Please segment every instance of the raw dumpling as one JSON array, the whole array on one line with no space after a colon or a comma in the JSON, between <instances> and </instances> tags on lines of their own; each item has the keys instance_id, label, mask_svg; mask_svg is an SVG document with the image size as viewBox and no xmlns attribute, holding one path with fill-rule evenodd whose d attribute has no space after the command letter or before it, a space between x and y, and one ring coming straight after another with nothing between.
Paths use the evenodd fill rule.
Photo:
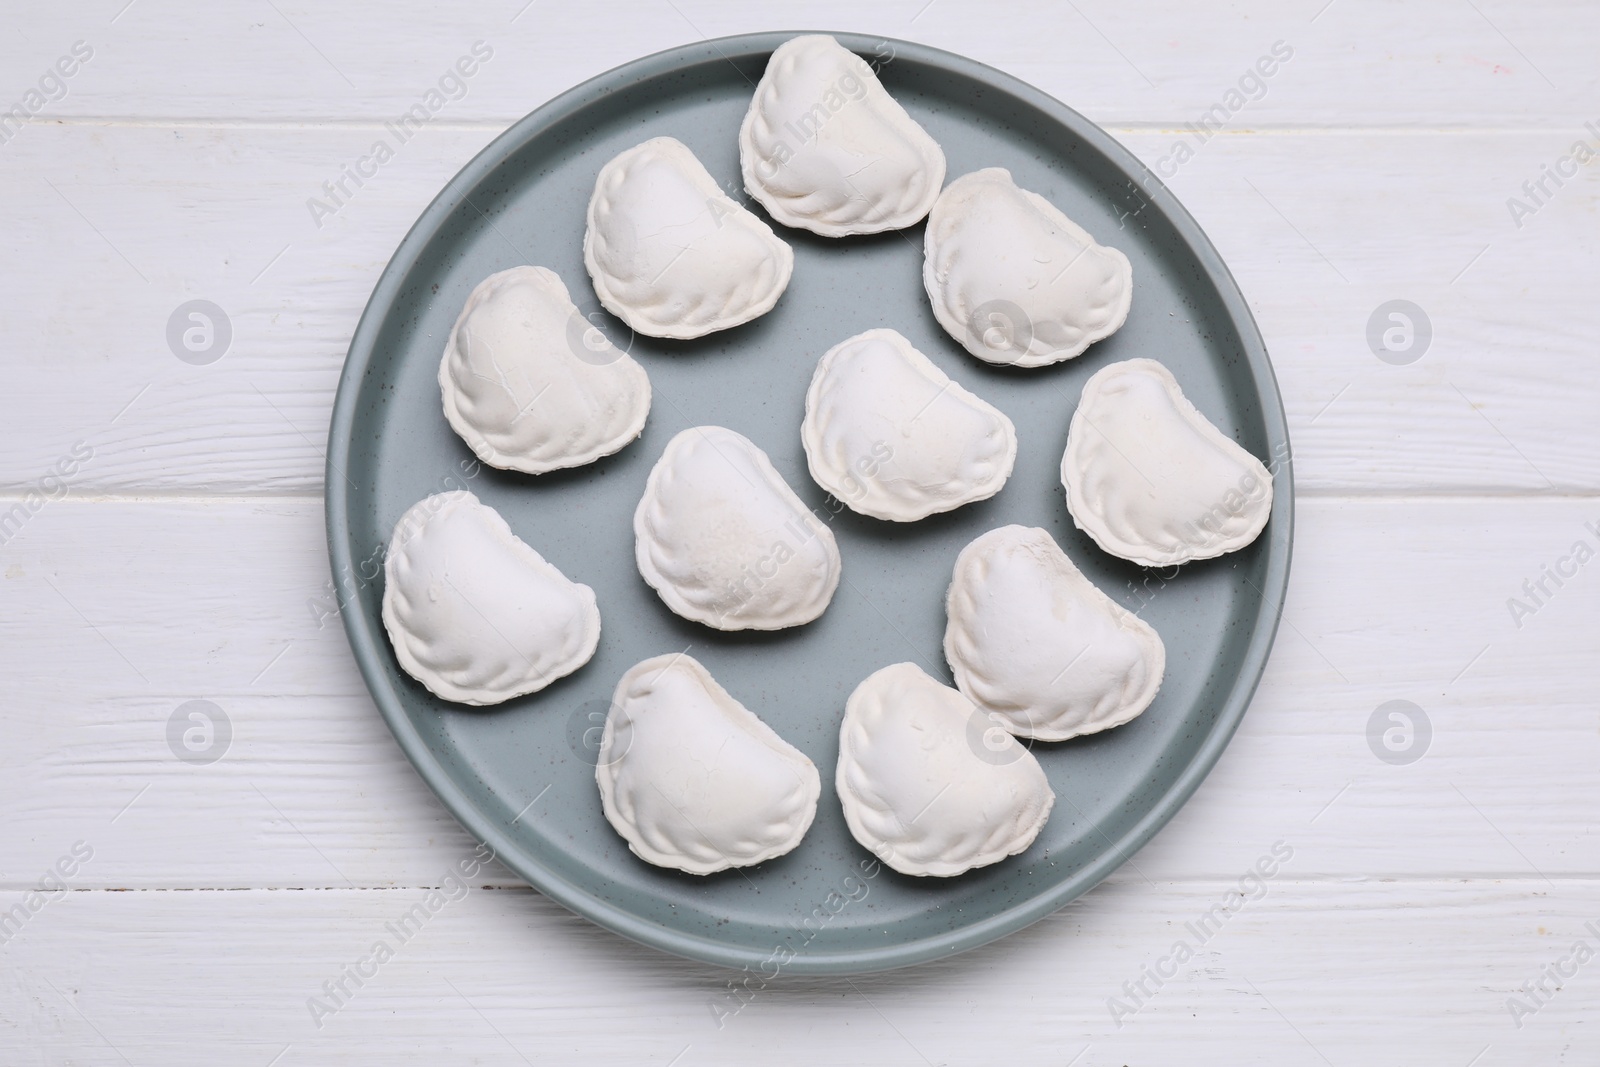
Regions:
<instances>
[{"instance_id":1,"label":"raw dumpling","mask_svg":"<svg viewBox=\"0 0 1600 1067\"><path fill-rule=\"evenodd\" d=\"M382 619L401 666L432 692L448 701L487 706L539 690L582 666L594 654L601 622L592 588L573 582L513 533L500 514L465 490L432 495L410 508L396 525L386 558Z\"/></svg>"},{"instance_id":2,"label":"raw dumpling","mask_svg":"<svg viewBox=\"0 0 1600 1067\"><path fill-rule=\"evenodd\" d=\"M1007 169L987 168L961 177L946 187L933 208L925 231L923 280L935 315L944 329L973 355L993 363L1035 368L1071 358L1124 325L1131 303L1131 265L1122 251L1096 244L1091 235L1042 197L1015 185Z\"/></svg>"},{"instance_id":3,"label":"raw dumpling","mask_svg":"<svg viewBox=\"0 0 1600 1067\"><path fill-rule=\"evenodd\" d=\"M742 435L720 426L703 426L686 429L670 441L651 473L635 514L636 556L639 572L677 615L722 630L774 630L804 624L820 616L834 595L842 567L834 537L784 482L764 452Z\"/></svg>"},{"instance_id":4,"label":"raw dumpling","mask_svg":"<svg viewBox=\"0 0 1600 1067\"><path fill-rule=\"evenodd\" d=\"M618 684L602 734L596 775L605 816L634 853L650 863L702 875L763 862L795 849L814 819L820 794L820 776L814 764L725 691L698 661L681 653L647 659L627 671Z\"/></svg>"},{"instance_id":5,"label":"raw dumpling","mask_svg":"<svg viewBox=\"0 0 1600 1067\"><path fill-rule=\"evenodd\" d=\"M1016 456L1017 440L1013 424L1003 413L958 385L893 329L872 329L831 348L819 361L808 392L802 437L812 478L857 513L906 523L994 496L1009 478Z\"/></svg>"},{"instance_id":6,"label":"raw dumpling","mask_svg":"<svg viewBox=\"0 0 1600 1067\"><path fill-rule=\"evenodd\" d=\"M496 467L535 474L582 465L619 450L640 435L650 408L651 388L645 369L584 320L558 275L545 267L519 266L491 275L472 291L450 335L438 373L446 418L480 460Z\"/></svg>"},{"instance_id":7,"label":"raw dumpling","mask_svg":"<svg viewBox=\"0 0 1600 1067\"><path fill-rule=\"evenodd\" d=\"M739 133L741 167L747 191L779 222L832 238L909 227L927 215L943 183L946 165L942 150L926 131L889 95L866 62L825 35L794 37L774 51L756 91Z\"/></svg>"},{"instance_id":8,"label":"raw dumpling","mask_svg":"<svg viewBox=\"0 0 1600 1067\"><path fill-rule=\"evenodd\" d=\"M1122 725L1149 707L1160 685L1166 664L1163 642L1152 627L1116 603L1088 580L1044 529L1010 525L982 534L959 553L948 595L944 650L960 691L1009 732L1043 741L1057 741Z\"/></svg>"},{"instance_id":9,"label":"raw dumpling","mask_svg":"<svg viewBox=\"0 0 1600 1067\"><path fill-rule=\"evenodd\" d=\"M1025 851L1037 837L1053 806L1054 794L1036 758L1008 734L995 729L967 698L908 662L883 668L866 678L850 696L841 728L836 784L849 829L856 840L893 869L908 875L953 876Z\"/></svg>"},{"instance_id":10,"label":"raw dumpling","mask_svg":"<svg viewBox=\"0 0 1600 1067\"><path fill-rule=\"evenodd\" d=\"M1135 359L1107 365L1087 380L1071 424L1060 471L1073 521L1109 553L1148 566L1163 566L1216 557L1251 544L1265 526L1272 507L1272 478L1262 463L1215 427L1190 403L1167 368L1152 359Z\"/></svg>"},{"instance_id":11,"label":"raw dumpling","mask_svg":"<svg viewBox=\"0 0 1600 1067\"><path fill-rule=\"evenodd\" d=\"M771 310L790 281L794 253L764 222L726 195L688 147L671 137L656 137L618 155L600 170L589 206L584 244L585 263L601 303L635 330L646 335L686 340L749 322Z\"/></svg>"}]
</instances>

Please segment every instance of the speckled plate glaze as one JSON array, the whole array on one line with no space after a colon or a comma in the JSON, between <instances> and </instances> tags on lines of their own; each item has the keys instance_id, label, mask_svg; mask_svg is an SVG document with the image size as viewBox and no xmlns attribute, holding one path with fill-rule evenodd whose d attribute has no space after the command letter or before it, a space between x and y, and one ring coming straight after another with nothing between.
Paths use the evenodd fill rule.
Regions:
<instances>
[{"instance_id":1,"label":"speckled plate glaze","mask_svg":"<svg viewBox=\"0 0 1600 1067\"><path fill-rule=\"evenodd\" d=\"M837 33L945 149L951 177L999 165L1132 260L1136 291L1128 324L1075 360L1031 371L989 366L971 357L936 323L922 285L922 228L838 241L778 227L795 252L793 283L770 315L691 343L637 337L598 309L582 261L585 210L598 168L627 146L664 134L687 143L724 187L765 217L740 186L737 131L769 55L791 32L711 40L636 60L567 92L515 124L461 171L421 216L380 278L350 346L332 417L326 485L329 546L349 641L375 702L416 769L469 831L536 888L606 928L669 953L766 974L853 974L934 960L1022 929L1095 886L1149 839L1191 795L1227 745L1259 680L1281 612L1290 562L1293 493L1288 463L1279 462L1272 518L1263 536L1238 553L1171 571L1148 571L1105 554L1073 526L1056 473L1082 382L1111 360L1157 356L1211 421L1264 461L1288 457L1287 424L1265 348L1236 284L1199 226L1150 172L1098 127L1047 95L974 61L910 43ZM604 821L593 772L599 732L617 678L642 658L689 649L735 697L810 757L831 782L846 697L878 667L910 659L946 683L944 597L958 552L979 533L1010 523L1047 528L1092 581L1156 627L1168 647L1168 676L1152 707L1127 727L1034 750L1059 796L1051 819L1028 852L955 879L907 878L877 864L849 837L837 797L826 788L813 828L795 851L756 867L702 878L642 863ZM380 625L381 551L397 518L425 494L469 487L563 573L595 588L604 624L594 660L542 691L484 711L442 703L401 671ZM649 369L656 400L641 440L589 466L535 477L479 467L442 415L436 368L465 296L488 274L528 262L558 270L580 306ZM827 512L845 562L837 597L817 623L776 633L718 633L673 615L634 568L632 515L651 467L672 435L693 424L727 425L754 440L806 502ZM1009 484L994 498L911 524L881 522L830 503L808 474L799 431L809 381L820 354L846 337L876 327L894 327L956 380L1005 412L1017 427L1021 451Z\"/></svg>"}]
</instances>

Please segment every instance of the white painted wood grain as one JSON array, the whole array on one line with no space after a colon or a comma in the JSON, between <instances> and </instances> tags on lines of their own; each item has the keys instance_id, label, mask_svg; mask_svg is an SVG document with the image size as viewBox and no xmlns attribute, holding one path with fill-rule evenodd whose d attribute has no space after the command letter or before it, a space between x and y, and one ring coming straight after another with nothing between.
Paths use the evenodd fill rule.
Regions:
<instances>
[{"instance_id":1,"label":"white painted wood grain","mask_svg":"<svg viewBox=\"0 0 1600 1067\"><path fill-rule=\"evenodd\" d=\"M492 135L490 130L431 130L417 138L320 231L304 202L374 135L368 127L107 127L44 128L0 154L0 167L30 193L0 203L0 221L21 253L0 264L0 350L7 353L0 414L13 429L0 459L0 488L23 492L80 439L97 450L74 484L88 492L320 492L325 431L339 368L360 311L392 249L439 187ZM1600 163L1592 164L1518 230L1503 201L1563 149L1563 139L1546 133L1324 133L1218 136L1178 170L1171 183L1226 255L1266 334L1290 417L1302 491L1596 491L1600 483L1600 376L1593 374L1600 334L1600 244L1573 239L1600 216ZM177 304L197 296L220 303L234 323L233 349L220 362L199 368L179 362L165 346L166 321ZM1410 367L1376 359L1366 341L1367 320L1379 305L1396 297L1415 301L1433 320L1433 346ZM1122 132L1122 139L1154 166L1169 156L1180 133Z\"/></svg>"},{"instance_id":2,"label":"white painted wood grain","mask_svg":"<svg viewBox=\"0 0 1600 1067\"><path fill-rule=\"evenodd\" d=\"M790 3L692 0L652 3L503 0L449 6L407 0L376 7L289 2L194 7L176 0L98 1L30 12L26 32L0 44L12 95L19 95L78 39L91 43L96 54L40 116L366 119L391 117L410 106L479 38L495 55L448 111L452 118L506 122L574 84L641 55L708 37L777 29L850 31L911 40L967 55L1025 79L1103 123L1195 121L1280 39L1294 55L1239 117L1250 124L1548 126L1566 129L1596 118L1595 73L1580 43L1600 37L1600 13L1584 3L1424 0L1407 4L1316 0L1200 5L1033 0L997 6L967 0Z\"/></svg>"},{"instance_id":3,"label":"white painted wood grain","mask_svg":"<svg viewBox=\"0 0 1600 1067\"><path fill-rule=\"evenodd\" d=\"M1460 1067L1584 1061L1594 1046L1597 963L1589 963L1519 1029L1506 1002L1599 921L1600 572L1588 566L1517 626L1505 603L1600 525L1598 173L1592 165L1516 227L1505 203L1600 121L1593 51L1600 8L1575 2L1309 0L1287 4L925 3L551 2L183 5L171 0L100 0L14 11L0 40L0 111L81 39L96 55L1 151L0 512L83 439L95 449L72 486L1 547L0 909L81 839L96 849L67 892L0 947L0 1060L7 1064L696 1063L1419 1063ZM949 48L1018 75L1103 123L1153 167L1277 39L1295 55L1169 182L1224 252L1266 333L1291 419L1301 500L1290 608L1260 691L1235 741L1189 806L1109 883L1031 930L953 960L880 977L776 982L718 1030L729 975L632 946L523 889L480 891L450 905L320 1031L304 1002L372 943L470 843L405 762L365 694L342 637L307 606L325 581L320 454L335 380L353 324L388 254L435 191L503 126L567 87L639 55L709 36L786 26L855 29ZM496 51L459 99L323 231L312 226L303 201L480 37ZM1286 872L1119 1030L1105 1001L1162 954L1277 839L1297 850ZM210 368L178 364L162 339L168 313L192 296L222 303L237 329L233 352ZM239 732L226 758L209 768L180 765L163 741L172 708L197 696L224 705ZM1393 297L1415 300L1433 317L1433 349L1409 368L1379 363L1362 337L1372 309ZM1428 755L1407 768L1384 765L1366 747L1366 718L1389 698L1421 704L1436 730Z\"/></svg>"},{"instance_id":4,"label":"white painted wood grain","mask_svg":"<svg viewBox=\"0 0 1600 1067\"><path fill-rule=\"evenodd\" d=\"M443 906L403 945L385 927L426 896L422 890L71 893L41 910L1 952L7 965L0 989L0 1055L15 1065L414 1064L994 1064L1108 1067L1144 1063L1303 1065L1382 1063L1491 1067L1587 1061L1600 963L1590 961L1518 1029L1506 1001L1581 940L1600 945L1585 925L1600 916L1600 883L1589 881L1304 881L1292 875L1294 861L1204 943L1185 929L1221 901L1239 901L1238 879L1104 888L1007 940L933 965L858 978L753 980L747 1004L731 1015L730 972L675 960L625 942L528 891L477 891ZM316 1027L307 1000L372 950L384 938L394 954L337 1012ZM1195 955L1118 1025L1107 1002L1171 952L1183 938Z\"/></svg>"},{"instance_id":5,"label":"white painted wood grain","mask_svg":"<svg viewBox=\"0 0 1600 1067\"><path fill-rule=\"evenodd\" d=\"M0 554L9 609L0 621L0 666L22 682L11 700L0 808L15 816L0 823L0 888L24 888L75 839L91 839L98 853L83 885L106 887L380 886L414 884L468 841L407 764L363 689L336 621L320 629L308 602L320 596L327 569L318 501L237 500L59 503L44 509ZM1382 498L1312 498L1301 503L1288 613L1260 690L1238 735L1199 794L1117 880L1225 876L1278 836L1304 844L1296 875L1600 877L1600 846L1592 816L1600 807L1599 633L1600 562L1590 563L1518 626L1506 602L1581 541L1600 547L1600 499L1414 500ZM169 715L187 699L214 700L233 721L233 745L222 762L199 768L174 760L164 736ZM1419 704L1433 723L1432 745L1421 762L1398 768L1375 759L1365 735L1369 715L1391 698Z\"/></svg>"}]
</instances>

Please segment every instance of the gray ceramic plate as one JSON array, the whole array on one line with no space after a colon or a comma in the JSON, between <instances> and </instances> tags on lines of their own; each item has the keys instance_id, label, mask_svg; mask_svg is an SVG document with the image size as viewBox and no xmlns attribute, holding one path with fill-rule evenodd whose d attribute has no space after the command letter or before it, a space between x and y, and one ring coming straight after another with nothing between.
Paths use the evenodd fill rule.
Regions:
<instances>
[{"instance_id":1,"label":"gray ceramic plate","mask_svg":"<svg viewBox=\"0 0 1600 1067\"><path fill-rule=\"evenodd\" d=\"M772 973L856 973L933 960L1021 929L1093 887L1140 847L1191 795L1234 733L1260 676L1282 607L1290 559L1293 489L1281 466L1271 524L1255 544L1228 557L1157 574L1106 556L1073 527L1056 473L1082 382L1112 360L1159 357L1207 416L1263 460L1287 456L1286 421L1263 343L1233 279L1197 224L1148 170L1092 123L1043 93L971 60L902 41L835 35L877 67L887 88L945 148L951 177L998 165L1132 259L1136 296L1125 328L1069 363L1027 372L991 367L968 356L935 323L920 280L922 230L835 241L774 227L795 249L794 279L772 314L697 342L630 341L654 384L654 404L644 436L617 455L574 471L531 477L477 467L442 415L436 372L447 333L471 288L489 273L526 262L556 269L580 304L596 308L581 256L585 209L598 168L618 152L657 134L681 138L729 190L739 189L736 131L771 51L792 34L759 34L708 41L637 60L573 89L516 123L459 173L417 221L381 277L352 341L331 421L327 482L327 530L350 643L377 705L416 768L463 824L531 885L595 922L642 943L695 959ZM914 879L875 866L848 834L832 784L841 709L855 684L880 666L909 659L949 681L941 650L945 592L958 551L979 533L1010 522L1048 528L1093 581L1156 626L1168 647L1168 676L1152 708L1129 725L1089 739L1034 747L1059 797L1048 825L1025 854L955 879ZM883 523L843 510L830 520L845 563L837 598L817 623L780 633L728 635L674 617L635 571L631 517L650 468L671 436L692 424L726 424L753 439L808 504L831 507L808 475L798 434L807 384L820 353L849 334L893 326L957 380L1013 418L1022 446L1013 476L998 497L914 524ZM815 824L795 852L755 868L698 878L637 860L603 819L593 774L595 727L622 672L640 659L684 649L822 770L825 789ZM466 486L502 513L520 536L598 597L604 627L594 660L546 690L487 711L441 703L399 669L380 624L381 550L403 510L430 493ZM616 344L630 346L627 327L603 317Z\"/></svg>"}]
</instances>

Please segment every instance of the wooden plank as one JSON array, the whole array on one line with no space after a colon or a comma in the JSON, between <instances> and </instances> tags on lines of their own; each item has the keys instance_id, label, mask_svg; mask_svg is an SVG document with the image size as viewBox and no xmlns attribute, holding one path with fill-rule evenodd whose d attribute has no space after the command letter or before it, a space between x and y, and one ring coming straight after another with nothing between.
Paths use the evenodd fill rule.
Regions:
<instances>
[{"instance_id":1,"label":"wooden plank","mask_svg":"<svg viewBox=\"0 0 1600 1067\"><path fill-rule=\"evenodd\" d=\"M1583 44L1600 34L1600 18L1590 6L1556 2L1458 4L1437 0L1398 5L1248 2L1217 9L1167 4L1120 5L1101 0L1062 5L1030 0L997 17L988 8L947 2L871 4L824 0L808 7L803 24L907 39L961 53L1024 78L1101 122L1189 123L1242 89L1233 121L1251 124L1500 125L1546 124L1575 129L1595 118L1593 69ZM505 0L443 8L411 0L386 5L380 18L362 8L281 2L261 11L215 6L198 12L168 0L101 0L93 5L36 13L25 35L9 35L0 55L17 99L80 39L93 49L93 58L63 83L67 94L40 107L39 120L76 116L385 119L412 107L480 39L493 56L438 113L449 121L509 121L569 87L633 58L699 39L792 26L793 12L766 4L695 0L671 4L551 5ZM1260 83L1240 80L1279 42L1291 58Z\"/></svg>"},{"instance_id":2,"label":"wooden plank","mask_svg":"<svg viewBox=\"0 0 1600 1067\"><path fill-rule=\"evenodd\" d=\"M72 842L84 837L97 848L83 885L106 887L381 886L415 884L468 842L406 762L366 696L334 619L319 629L326 566L317 501L222 499L52 503L0 550L8 608L0 619L0 662L15 681L2 736L0 888L26 887ZM1600 754L1594 694L1600 683L1600 641L1591 622L1600 603L1600 564L1586 564L1558 588L1542 575L1571 558L1576 541L1600 547L1600 505L1589 499L1409 500L1382 498L1312 498L1301 502L1288 611L1262 686L1238 736L1198 795L1117 880L1225 876L1279 836L1302 845L1296 877L1600 876L1600 846L1592 830L1600 784L1591 772ZM165 732L179 705L195 699L214 701L232 721L232 744L220 762L198 767L177 759ZM1368 719L1389 700L1413 701L1431 721L1432 736L1420 761L1398 766L1381 761L1368 741ZM1155 584L1143 593L1113 589L1130 603L1174 593ZM1523 582L1544 582L1548 595L1531 605ZM1534 608L1513 617L1511 597Z\"/></svg>"},{"instance_id":3,"label":"wooden plank","mask_svg":"<svg viewBox=\"0 0 1600 1067\"><path fill-rule=\"evenodd\" d=\"M10 299L0 311L5 381L0 411L14 432L0 462L0 491L27 492L80 441L95 454L71 480L77 492L320 493L325 430L342 356L372 285L399 239L441 184L490 137L489 129L424 132L319 231L304 203L374 136L366 128L80 127L43 128L0 158L30 192L0 205L0 218L17 251L0 268ZM1180 167L1172 161L1179 133L1121 134L1152 166L1177 170L1170 182L1219 245L1256 312L1272 352L1291 422L1301 490L1593 492L1600 488L1600 451L1595 440L1600 381L1591 371L1600 310L1588 296L1600 280L1600 247L1568 238L1600 211L1600 170L1587 169L1517 228L1504 203L1567 143L1550 133L1307 133L1216 137ZM232 321L233 345L221 362L195 367L176 358L166 342L167 321L181 303L197 297L218 303ZM1368 319L1394 298L1414 301L1432 321L1432 343L1421 360L1402 367L1381 361L1367 344Z\"/></svg>"},{"instance_id":4,"label":"wooden plank","mask_svg":"<svg viewBox=\"0 0 1600 1067\"><path fill-rule=\"evenodd\" d=\"M438 907L402 941L392 930L403 913L427 900L426 890L69 893L34 914L4 949L6 980L0 987L0 1047L8 1063L165 1064L497 1064L991 1063L1002 1046L1006 1062L1109 1067L1133 1063L1341 1064L1388 1061L1403 1047L1406 1063L1457 1067L1554 1063L1592 1041L1595 962L1556 983L1542 975L1555 963L1570 973L1577 941L1595 950L1600 883L1508 881L1307 882L1293 876L1294 858L1270 880L1216 881L1105 887L1011 939L936 964L854 979L761 978L685 963L628 943L525 891L458 891L437 871ZM1533 1012L1513 1017L1507 1003L1542 978L1549 993ZM350 996L328 997L322 984L342 980ZM343 973L358 966L367 972L359 987Z\"/></svg>"},{"instance_id":5,"label":"wooden plank","mask_svg":"<svg viewBox=\"0 0 1600 1067\"><path fill-rule=\"evenodd\" d=\"M333 387L354 322L388 254L441 184L508 122L584 78L664 46L790 22L792 9L713 0L650 4L317 5L280 0L257 9L98 0L30 10L0 38L1 113L81 39L96 53L22 129L4 128L0 332L0 508L42 506L0 537L0 661L12 681L0 744L0 1062L24 1064L644 1063L854 1062L1062 1064L1407 1062L1480 1067L1568 1061L1593 1045L1595 964L1553 979L1579 938L1600 951L1600 865L1594 832L1600 655L1595 568L1553 580L1578 541L1600 548L1596 281L1597 168L1536 199L1523 190L1600 122L1591 54L1600 8L1549 1L1198 5L1023 2L1000 17L972 3L812 4L804 21L923 41L997 65L1080 108L1159 170L1220 246L1267 334L1292 422L1301 499L1290 611L1255 704L1218 768L1173 823L1102 888L1022 934L948 962L850 981L780 979L732 992L727 973L666 958L606 934L488 866L438 915L319 1029L307 1005L472 847L404 760L367 698L324 596L320 457ZM348 207L318 230L304 203L481 38L495 55ZM229 355L209 367L178 362L163 336L174 307L196 297L221 303L237 333ZM1374 309L1397 298L1423 306L1435 330L1427 356L1406 367L1378 361L1364 337ZM224 707L236 734L218 763L182 763L167 743L168 719L194 698ZM1372 715L1391 700L1414 701L1433 724L1426 755L1410 765L1384 762L1368 740ZM1209 139L1191 128L1278 39L1295 54ZM1280 840L1295 851L1280 874L1203 944L1187 927L1252 887L1242 874ZM3 918L51 868L72 888L13 930ZM1183 940L1195 953L1156 991L1129 992Z\"/></svg>"}]
</instances>

